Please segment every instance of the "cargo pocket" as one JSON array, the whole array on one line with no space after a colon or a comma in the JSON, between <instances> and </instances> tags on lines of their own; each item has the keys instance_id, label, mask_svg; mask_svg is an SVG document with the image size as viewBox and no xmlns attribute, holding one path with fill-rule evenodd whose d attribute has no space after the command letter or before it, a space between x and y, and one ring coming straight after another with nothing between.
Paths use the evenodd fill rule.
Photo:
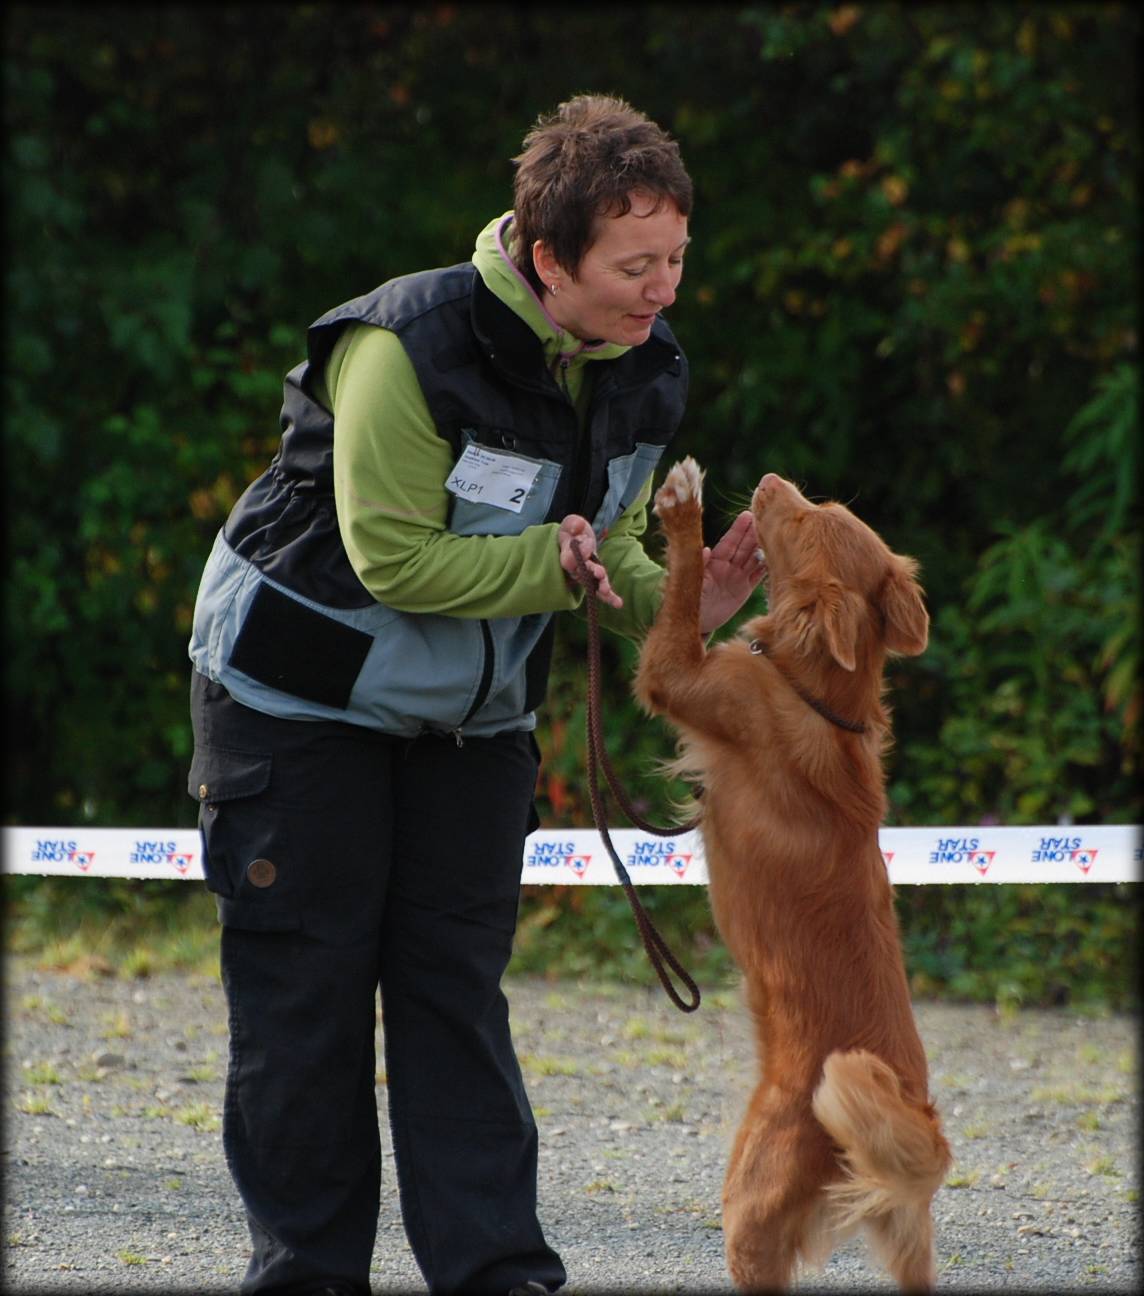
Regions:
<instances>
[{"instance_id":1,"label":"cargo pocket","mask_svg":"<svg viewBox=\"0 0 1144 1296\"><path fill-rule=\"evenodd\" d=\"M270 784L272 761L271 755L202 744L195 749L188 780L188 791L198 801L203 870L207 888L215 894L221 924L253 930L288 931L301 926L297 900L275 843L282 838L278 813L265 796Z\"/></svg>"}]
</instances>

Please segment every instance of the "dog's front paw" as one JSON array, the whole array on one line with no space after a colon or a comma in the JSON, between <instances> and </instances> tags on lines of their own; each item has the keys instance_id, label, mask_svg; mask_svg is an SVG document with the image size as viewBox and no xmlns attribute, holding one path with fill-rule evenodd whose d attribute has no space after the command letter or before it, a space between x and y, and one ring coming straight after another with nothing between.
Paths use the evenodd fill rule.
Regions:
<instances>
[{"instance_id":1,"label":"dog's front paw","mask_svg":"<svg viewBox=\"0 0 1144 1296\"><path fill-rule=\"evenodd\" d=\"M693 458L688 456L670 468L663 484L655 495L653 510L667 528L675 521L682 520L681 513L692 517L701 509L703 472Z\"/></svg>"}]
</instances>

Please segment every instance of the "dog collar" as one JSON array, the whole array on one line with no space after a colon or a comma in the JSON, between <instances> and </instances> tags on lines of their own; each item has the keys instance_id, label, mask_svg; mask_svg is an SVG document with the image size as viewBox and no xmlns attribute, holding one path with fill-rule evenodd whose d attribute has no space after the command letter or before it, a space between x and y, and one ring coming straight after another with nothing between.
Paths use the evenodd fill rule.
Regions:
<instances>
[{"instance_id":1,"label":"dog collar","mask_svg":"<svg viewBox=\"0 0 1144 1296\"><path fill-rule=\"evenodd\" d=\"M867 732L866 724L845 719L801 688L771 656L769 646L759 639L754 639L747 644L751 654L767 656L775 668L796 694L809 706L827 721L839 728L852 733L863 734Z\"/></svg>"}]
</instances>

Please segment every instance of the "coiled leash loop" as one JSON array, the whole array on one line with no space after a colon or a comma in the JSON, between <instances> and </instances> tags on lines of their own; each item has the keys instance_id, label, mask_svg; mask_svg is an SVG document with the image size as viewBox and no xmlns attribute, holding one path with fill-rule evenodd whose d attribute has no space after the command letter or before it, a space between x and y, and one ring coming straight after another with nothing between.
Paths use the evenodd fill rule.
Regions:
<instances>
[{"instance_id":1,"label":"coiled leash loop","mask_svg":"<svg viewBox=\"0 0 1144 1296\"><path fill-rule=\"evenodd\" d=\"M634 811L620 784L606 752L600 710L601 683L597 583L589 571L578 542L573 541L578 577L586 592L588 622L587 756L588 784L594 822L611 859L617 878L629 902L647 955L665 991L676 1007L685 1012L693 1012L700 1006L701 996L697 985L672 952L650 919L637 896L632 881L611 840L598 772L602 766L609 786L626 817L643 831L662 837L675 836L694 829L699 819L680 826L664 828L648 823ZM665 963L688 990L691 1001L685 1001L669 978Z\"/></svg>"}]
</instances>

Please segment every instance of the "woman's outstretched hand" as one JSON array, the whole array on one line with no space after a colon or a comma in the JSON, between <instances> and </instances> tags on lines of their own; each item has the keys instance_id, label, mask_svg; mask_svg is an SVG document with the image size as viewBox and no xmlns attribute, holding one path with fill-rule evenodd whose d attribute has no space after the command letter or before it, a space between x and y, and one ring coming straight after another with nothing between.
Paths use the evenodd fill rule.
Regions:
<instances>
[{"instance_id":1,"label":"woman's outstretched hand","mask_svg":"<svg viewBox=\"0 0 1144 1296\"><path fill-rule=\"evenodd\" d=\"M735 520L729 529L713 548L704 548L704 574L700 606L700 633L706 636L722 625L741 608L767 572L765 559L759 545L751 511L743 511Z\"/></svg>"}]
</instances>

